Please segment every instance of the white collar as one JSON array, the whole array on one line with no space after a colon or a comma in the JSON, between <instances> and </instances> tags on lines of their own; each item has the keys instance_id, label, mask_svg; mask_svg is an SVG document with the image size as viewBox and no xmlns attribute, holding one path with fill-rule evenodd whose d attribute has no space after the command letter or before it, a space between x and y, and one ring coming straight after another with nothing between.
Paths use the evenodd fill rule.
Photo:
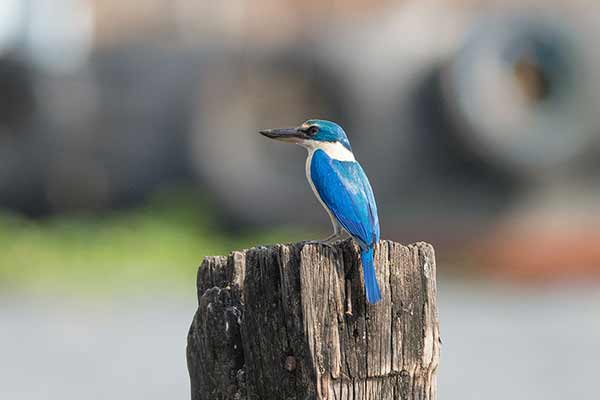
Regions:
<instances>
[{"instance_id":1,"label":"white collar","mask_svg":"<svg viewBox=\"0 0 600 400\"><path fill-rule=\"evenodd\" d=\"M319 149L324 151L329 157L335 160L342 161L349 161L351 162L356 160L352 152L348 149L340 142L326 142L311 140L305 140L299 144L307 149L311 156L315 151Z\"/></svg>"}]
</instances>

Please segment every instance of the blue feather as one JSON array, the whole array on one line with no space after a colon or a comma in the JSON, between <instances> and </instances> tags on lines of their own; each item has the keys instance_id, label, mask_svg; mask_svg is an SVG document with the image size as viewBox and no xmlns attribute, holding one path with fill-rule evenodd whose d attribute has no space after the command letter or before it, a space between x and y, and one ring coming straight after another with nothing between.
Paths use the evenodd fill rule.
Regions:
<instances>
[{"instance_id":1,"label":"blue feather","mask_svg":"<svg viewBox=\"0 0 600 400\"><path fill-rule=\"evenodd\" d=\"M373 259L373 247L361 251L361 258L363 269L363 273L365 286L365 290L368 302L372 304L376 303L381 300L381 295L376 276Z\"/></svg>"},{"instance_id":2,"label":"blue feather","mask_svg":"<svg viewBox=\"0 0 600 400\"><path fill-rule=\"evenodd\" d=\"M322 201L346 230L350 234L354 237L363 249L374 245L379 239L379 223L373 193L367 177L359 164L355 162L332 160L323 150L316 150L312 158L310 169L311 175L310 177Z\"/></svg>"},{"instance_id":3,"label":"blue feather","mask_svg":"<svg viewBox=\"0 0 600 400\"><path fill-rule=\"evenodd\" d=\"M354 161L341 161L332 159L323 150L316 150L312 157L310 168L310 178L322 201L344 229L356 240L361 249L365 286L369 302L374 303L381 299L373 262L373 249L380 236L378 215L373 193L367 177L360 165Z\"/></svg>"}]
</instances>

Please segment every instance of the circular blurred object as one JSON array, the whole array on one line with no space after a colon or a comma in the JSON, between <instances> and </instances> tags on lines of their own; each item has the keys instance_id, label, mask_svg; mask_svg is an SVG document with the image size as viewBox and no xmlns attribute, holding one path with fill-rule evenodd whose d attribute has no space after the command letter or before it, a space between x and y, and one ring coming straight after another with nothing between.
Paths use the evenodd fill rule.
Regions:
<instances>
[{"instance_id":1,"label":"circular blurred object","mask_svg":"<svg viewBox=\"0 0 600 400\"><path fill-rule=\"evenodd\" d=\"M258 134L259 129L297 125L309 118L333 119L348 127L348 122L344 117L342 103L345 99L340 86L331 75L306 52L293 48L286 52L265 53L248 51L244 56L229 54L207 69L202 81L197 102L197 116L191 139L191 155L196 175L207 187L207 192L216 195L224 211L234 220L254 224L267 224L277 222L306 222L309 215L321 216L314 211L315 203L304 176L305 152L298 147L267 140Z\"/></svg>"},{"instance_id":2,"label":"circular blurred object","mask_svg":"<svg viewBox=\"0 0 600 400\"><path fill-rule=\"evenodd\" d=\"M457 55L446 72L446 101L454 120L458 123L457 131L462 144L485 162L517 175L527 177L546 175L577 161L592 140L599 121L597 114L598 95L593 88L590 70L591 61L587 58L582 32L556 18L528 15L485 18L470 33L463 48Z\"/></svg>"}]
</instances>

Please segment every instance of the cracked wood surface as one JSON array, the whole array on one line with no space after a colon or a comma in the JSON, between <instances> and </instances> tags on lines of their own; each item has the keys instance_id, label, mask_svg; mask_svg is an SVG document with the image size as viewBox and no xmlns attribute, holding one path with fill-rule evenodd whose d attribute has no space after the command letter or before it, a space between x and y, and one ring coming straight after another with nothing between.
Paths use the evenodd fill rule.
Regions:
<instances>
[{"instance_id":1,"label":"cracked wood surface","mask_svg":"<svg viewBox=\"0 0 600 400\"><path fill-rule=\"evenodd\" d=\"M191 382L192 400L217 399L279 400L330 399L364 400L411 399L436 400L436 375L440 346L436 301L435 255L431 244L419 243L405 246L389 241L381 241L375 250L375 263L383 300L374 306L366 303L358 248L350 239L330 247L319 244L303 244L277 245L233 252L229 257L206 257L198 271L198 307L188 334L187 359Z\"/></svg>"}]
</instances>

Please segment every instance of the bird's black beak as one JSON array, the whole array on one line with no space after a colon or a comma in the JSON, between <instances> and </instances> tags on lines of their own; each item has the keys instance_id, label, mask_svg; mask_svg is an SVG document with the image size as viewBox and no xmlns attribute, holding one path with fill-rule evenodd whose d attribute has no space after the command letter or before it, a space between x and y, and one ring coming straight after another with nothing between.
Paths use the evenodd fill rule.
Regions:
<instances>
[{"instance_id":1,"label":"bird's black beak","mask_svg":"<svg viewBox=\"0 0 600 400\"><path fill-rule=\"evenodd\" d=\"M263 135L269 138L285 141L297 142L298 141L305 138L306 134L298 128L296 127L294 128L283 128L263 130L258 131Z\"/></svg>"}]
</instances>

